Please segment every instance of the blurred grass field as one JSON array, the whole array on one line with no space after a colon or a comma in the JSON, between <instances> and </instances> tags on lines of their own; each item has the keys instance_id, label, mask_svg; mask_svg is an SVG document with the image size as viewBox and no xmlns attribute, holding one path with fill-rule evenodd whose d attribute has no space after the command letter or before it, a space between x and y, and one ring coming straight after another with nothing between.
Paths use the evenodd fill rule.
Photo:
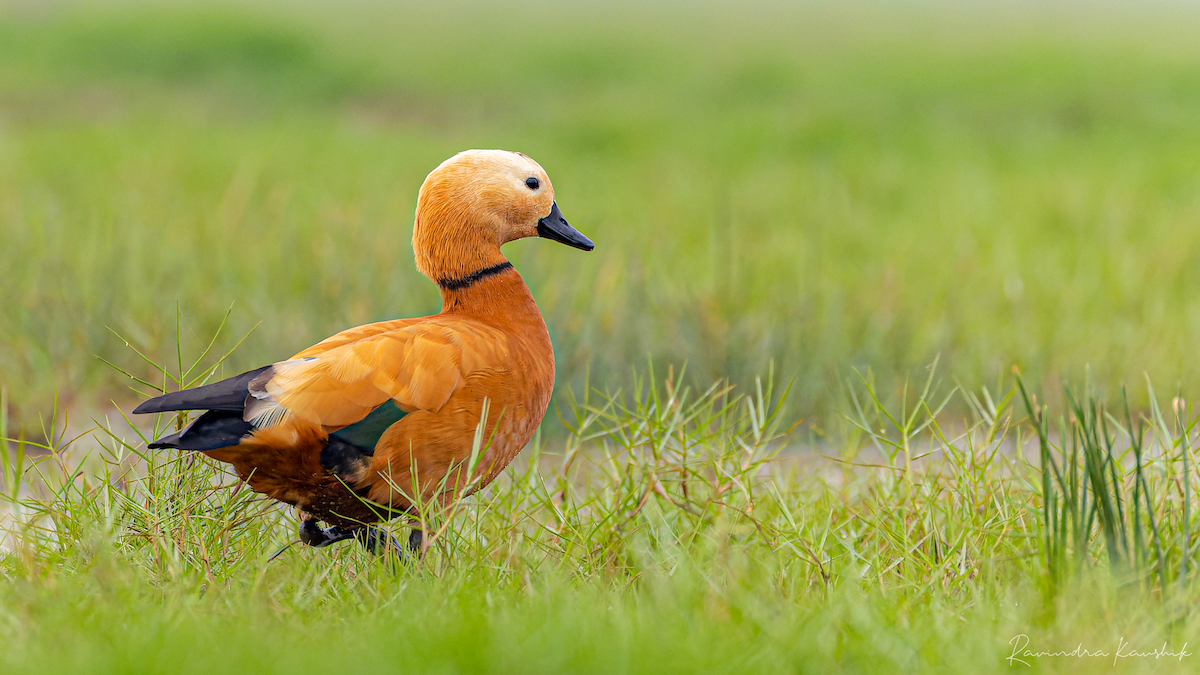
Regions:
<instances>
[{"instance_id":1,"label":"blurred grass field","mask_svg":"<svg viewBox=\"0 0 1200 675\"><path fill-rule=\"evenodd\" d=\"M409 240L416 189L430 168L468 146L521 149L549 169L565 215L599 245L591 255L532 240L507 246L545 313L559 355L559 386L579 386L589 367L593 384L618 387L648 358L687 366L699 382L727 376L744 385L774 362L778 373L796 380L794 407L815 420L841 400L841 380L856 366L895 380L941 357L943 369L967 385L994 383L1015 364L1046 384L1088 368L1097 384L1140 383L1145 372L1162 388L1196 381L1200 362L1190 358L1200 330L1200 10L1179 3L1142 7L1017 3L685 4L261 3L246 4L4 3L0 18L0 373L17 419L32 427L57 395L71 407L90 409L135 398L118 376L92 356L125 363L129 353L110 328L156 357L172 353L176 305L184 312L185 346L205 341L232 305L232 335L261 324L234 356L227 372L278 360L350 324L437 311L437 290L414 271Z\"/></svg>"}]
</instances>

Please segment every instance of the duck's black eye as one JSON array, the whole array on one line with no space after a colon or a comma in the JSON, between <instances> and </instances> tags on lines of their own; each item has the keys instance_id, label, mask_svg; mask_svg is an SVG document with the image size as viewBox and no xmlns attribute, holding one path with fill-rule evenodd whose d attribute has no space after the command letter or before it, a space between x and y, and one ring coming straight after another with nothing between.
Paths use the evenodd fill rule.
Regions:
<instances>
[{"instance_id":1,"label":"duck's black eye","mask_svg":"<svg viewBox=\"0 0 1200 675\"><path fill-rule=\"evenodd\" d=\"M536 177L530 177L526 179L525 184L532 190L536 190L540 187L540 183Z\"/></svg>"}]
</instances>

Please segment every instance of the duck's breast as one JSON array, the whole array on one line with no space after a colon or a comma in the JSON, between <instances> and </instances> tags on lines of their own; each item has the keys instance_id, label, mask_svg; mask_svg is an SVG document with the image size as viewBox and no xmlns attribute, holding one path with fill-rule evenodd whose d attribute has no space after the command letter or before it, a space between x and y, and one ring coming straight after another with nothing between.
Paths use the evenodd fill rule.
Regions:
<instances>
[{"instance_id":1,"label":"duck's breast","mask_svg":"<svg viewBox=\"0 0 1200 675\"><path fill-rule=\"evenodd\" d=\"M534 435L548 408L554 381L554 362L549 340L542 323L540 334L529 332L510 337L505 349L496 350L496 361L469 372L461 386L439 411L421 410L410 413L387 430L380 439L370 471L363 484L369 487L371 498L385 504L407 507L407 496L419 494L426 499L480 489L492 481L513 459ZM475 447L479 452L473 478L468 478L466 471Z\"/></svg>"}]
</instances>

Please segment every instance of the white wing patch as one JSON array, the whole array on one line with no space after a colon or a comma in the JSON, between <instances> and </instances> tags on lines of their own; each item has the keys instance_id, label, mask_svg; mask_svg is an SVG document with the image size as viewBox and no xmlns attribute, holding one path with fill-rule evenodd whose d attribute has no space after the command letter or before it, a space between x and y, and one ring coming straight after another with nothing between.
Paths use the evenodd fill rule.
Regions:
<instances>
[{"instance_id":1,"label":"white wing patch","mask_svg":"<svg viewBox=\"0 0 1200 675\"><path fill-rule=\"evenodd\" d=\"M266 390L267 383L278 373L286 370L305 362L314 361L314 357L303 358L276 363L250 381L248 388L249 394L244 410L243 419L256 428L260 429L278 424L289 417L291 413L274 399Z\"/></svg>"}]
</instances>

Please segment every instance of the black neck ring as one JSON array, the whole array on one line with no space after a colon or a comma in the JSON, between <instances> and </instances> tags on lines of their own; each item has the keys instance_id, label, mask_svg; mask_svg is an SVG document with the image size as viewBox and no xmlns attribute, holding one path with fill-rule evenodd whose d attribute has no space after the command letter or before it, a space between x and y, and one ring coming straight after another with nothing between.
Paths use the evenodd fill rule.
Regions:
<instances>
[{"instance_id":1,"label":"black neck ring","mask_svg":"<svg viewBox=\"0 0 1200 675\"><path fill-rule=\"evenodd\" d=\"M437 282L438 286L444 290L456 291L464 289L483 279L500 273L513 268L512 262L506 261L501 263L475 271L463 277L451 279L439 279Z\"/></svg>"}]
</instances>

